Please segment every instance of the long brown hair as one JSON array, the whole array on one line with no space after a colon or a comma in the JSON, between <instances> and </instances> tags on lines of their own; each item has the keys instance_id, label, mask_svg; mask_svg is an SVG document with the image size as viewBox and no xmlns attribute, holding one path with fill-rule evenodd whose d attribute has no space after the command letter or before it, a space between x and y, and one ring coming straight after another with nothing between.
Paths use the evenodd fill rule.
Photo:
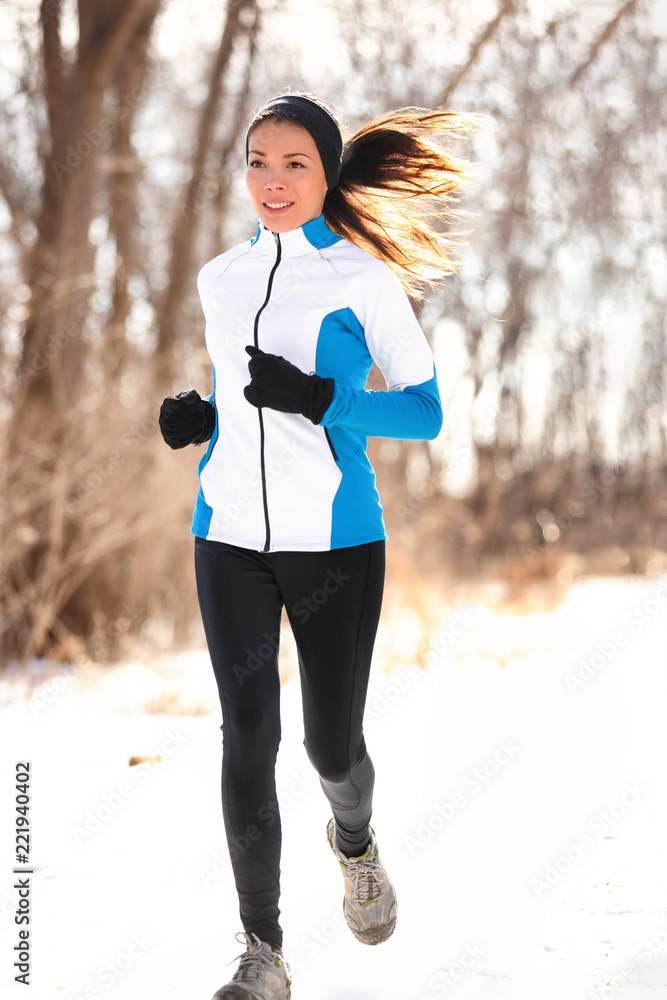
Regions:
<instances>
[{"instance_id":1,"label":"long brown hair","mask_svg":"<svg viewBox=\"0 0 667 1000\"><path fill-rule=\"evenodd\" d=\"M440 137L471 130L475 120L454 113L404 108L391 111L369 122L345 142L339 184L327 193L323 209L326 222L332 230L387 263L398 275L406 291L414 297L420 297L424 286L456 271L458 264L453 254L464 233L451 231L451 223L460 213L454 209L454 191L468 178L472 168L467 161L450 157Z\"/></svg>"},{"instance_id":2,"label":"long brown hair","mask_svg":"<svg viewBox=\"0 0 667 1000\"><path fill-rule=\"evenodd\" d=\"M329 190L324 201L323 214L330 229L388 264L399 277L407 293L416 298L421 297L424 287L456 271L458 263L453 254L466 233L453 231L452 224L463 214L455 208L454 192L470 177L472 166L467 160L452 157L444 146L448 138L470 131L476 125L476 117L441 111L415 108L400 108L373 119L344 142L341 173L338 184ZM267 118L291 120L282 110L271 109L260 113L253 119L249 131ZM344 131L341 119L324 102L310 94L298 93L324 108Z\"/></svg>"}]
</instances>

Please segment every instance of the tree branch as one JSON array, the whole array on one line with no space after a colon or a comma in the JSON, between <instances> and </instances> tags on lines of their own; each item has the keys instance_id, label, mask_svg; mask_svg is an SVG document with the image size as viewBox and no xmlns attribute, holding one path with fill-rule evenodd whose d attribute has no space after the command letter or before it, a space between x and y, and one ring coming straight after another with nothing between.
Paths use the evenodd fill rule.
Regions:
<instances>
[{"instance_id":1,"label":"tree branch","mask_svg":"<svg viewBox=\"0 0 667 1000\"><path fill-rule=\"evenodd\" d=\"M161 0L105 0L79 0L79 65L90 63L92 67L92 78L98 88L104 88L110 80L127 47L144 20L153 20L159 11Z\"/></svg>"},{"instance_id":2,"label":"tree branch","mask_svg":"<svg viewBox=\"0 0 667 1000\"><path fill-rule=\"evenodd\" d=\"M15 179L12 173L7 167L7 165L0 160L0 196L5 202L9 210L11 217L11 229L14 234L22 224L28 217L22 199L14 193L15 183Z\"/></svg>"},{"instance_id":3,"label":"tree branch","mask_svg":"<svg viewBox=\"0 0 667 1000\"><path fill-rule=\"evenodd\" d=\"M600 49L611 36L620 23L621 19L637 5L637 0L628 0L607 24L600 35L592 45L584 62L573 72L566 84L571 87L578 83L579 79L594 62Z\"/></svg>"},{"instance_id":4,"label":"tree branch","mask_svg":"<svg viewBox=\"0 0 667 1000\"><path fill-rule=\"evenodd\" d=\"M436 105L441 107L447 105L452 93L475 63L480 52L483 47L496 31L502 20L514 7L515 0L506 0L497 14L486 26L473 44L466 62L451 78Z\"/></svg>"},{"instance_id":5,"label":"tree branch","mask_svg":"<svg viewBox=\"0 0 667 1000\"><path fill-rule=\"evenodd\" d=\"M110 229L116 237L116 261L113 289L111 314L105 338L105 369L108 376L121 374L127 360L128 344L125 334L131 303L128 288L129 277L132 272L142 270L137 238L135 234L136 204L138 200L137 189L142 170L132 144L132 133L137 105L132 95L143 91L146 77L148 47L157 10L155 5L140 22L116 71L117 99L124 113L117 115L112 147L105 159L105 166L110 172Z\"/></svg>"},{"instance_id":6,"label":"tree branch","mask_svg":"<svg viewBox=\"0 0 667 1000\"><path fill-rule=\"evenodd\" d=\"M64 89L63 70L63 63L60 39L60 28L61 0L42 0L40 7L40 20L42 31L43 65L44 69L44 93L46 101L50 126L50 133L53 140L59 130L59 121L63 106L63 93Z\"/></svg>"}]
</instances>

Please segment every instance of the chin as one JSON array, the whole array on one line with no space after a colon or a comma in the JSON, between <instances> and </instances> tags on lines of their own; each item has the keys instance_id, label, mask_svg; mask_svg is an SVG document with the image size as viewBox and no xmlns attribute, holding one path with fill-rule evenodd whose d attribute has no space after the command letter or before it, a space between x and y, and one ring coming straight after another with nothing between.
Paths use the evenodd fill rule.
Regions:
<instances>
[{"instance_id":1,"label":"chin","mask_svg":"<svg viewBox=\"0 0 667 1000\"><path fill-rule=\"evenodd\" d=\"M278 216L276 217L263 217L262 221L265 227L271 231L277 233L281 233L296 229L303 225L306 220L295 216L291 217L287 216Z\"/></svg>"}]
</instances>

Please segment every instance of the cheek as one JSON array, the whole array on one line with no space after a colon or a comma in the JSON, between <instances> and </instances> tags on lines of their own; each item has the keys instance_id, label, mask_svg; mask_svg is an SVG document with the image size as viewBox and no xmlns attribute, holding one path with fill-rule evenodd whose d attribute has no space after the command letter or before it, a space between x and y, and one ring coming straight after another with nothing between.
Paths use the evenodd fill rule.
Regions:
<instances>
[{"instance_id":1,"label":"cheek","mask_svg":"<svg viewBox=\"0 0 667 1000\"><path fill-rule=\"evenodd\" d=\"M314 204L319 204L323 203L327 190L326 181L322 182L318 182L309 186L309 201Z\"/></svg>"},{"instance_id":2,"label":"cheek","mask_svg":"<svg viewBox=\"0 0 667 1000\"><path fill-rule=\"evenodd\" d=\"M246 187L252 199L256 198L261 185L256 171L247 170L246 175Z\"/></svg>"}]
</instances>

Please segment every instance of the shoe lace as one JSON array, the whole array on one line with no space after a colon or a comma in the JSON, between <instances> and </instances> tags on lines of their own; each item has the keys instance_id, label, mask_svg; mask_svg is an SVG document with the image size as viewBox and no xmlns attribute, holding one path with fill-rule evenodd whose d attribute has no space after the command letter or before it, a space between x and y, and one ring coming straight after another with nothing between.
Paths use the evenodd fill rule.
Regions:
<instances>
[{"instance_id":1,"label":"shoe lace","mask_svg":"<svg viewBox=\"0 0 667 1000\"><path fill-rule=\"evenodd\" d=\"M267 956L263 949L261 940L255 935L245 935L241 933L235 937L240 942L245 941L247 946L245 952L232 961L240 960L238 968L232 979L238 981L261 982L267 967Z\"/></svg>"},{"instance_id":2,"label":"shoe lace","mask_svg":"<svg viewBox=\"0 0 667 1000\"><path fill-rule=\"evenodd\" d=\"M361 902L368 902L378 899L382 892L382 883L387 882L387 874L379 863L376 856L375 860L369 859L354 861L348 861L346 867L346 875L353 880L353 892L356 899Z\"/></svg>"}]
</instances>

